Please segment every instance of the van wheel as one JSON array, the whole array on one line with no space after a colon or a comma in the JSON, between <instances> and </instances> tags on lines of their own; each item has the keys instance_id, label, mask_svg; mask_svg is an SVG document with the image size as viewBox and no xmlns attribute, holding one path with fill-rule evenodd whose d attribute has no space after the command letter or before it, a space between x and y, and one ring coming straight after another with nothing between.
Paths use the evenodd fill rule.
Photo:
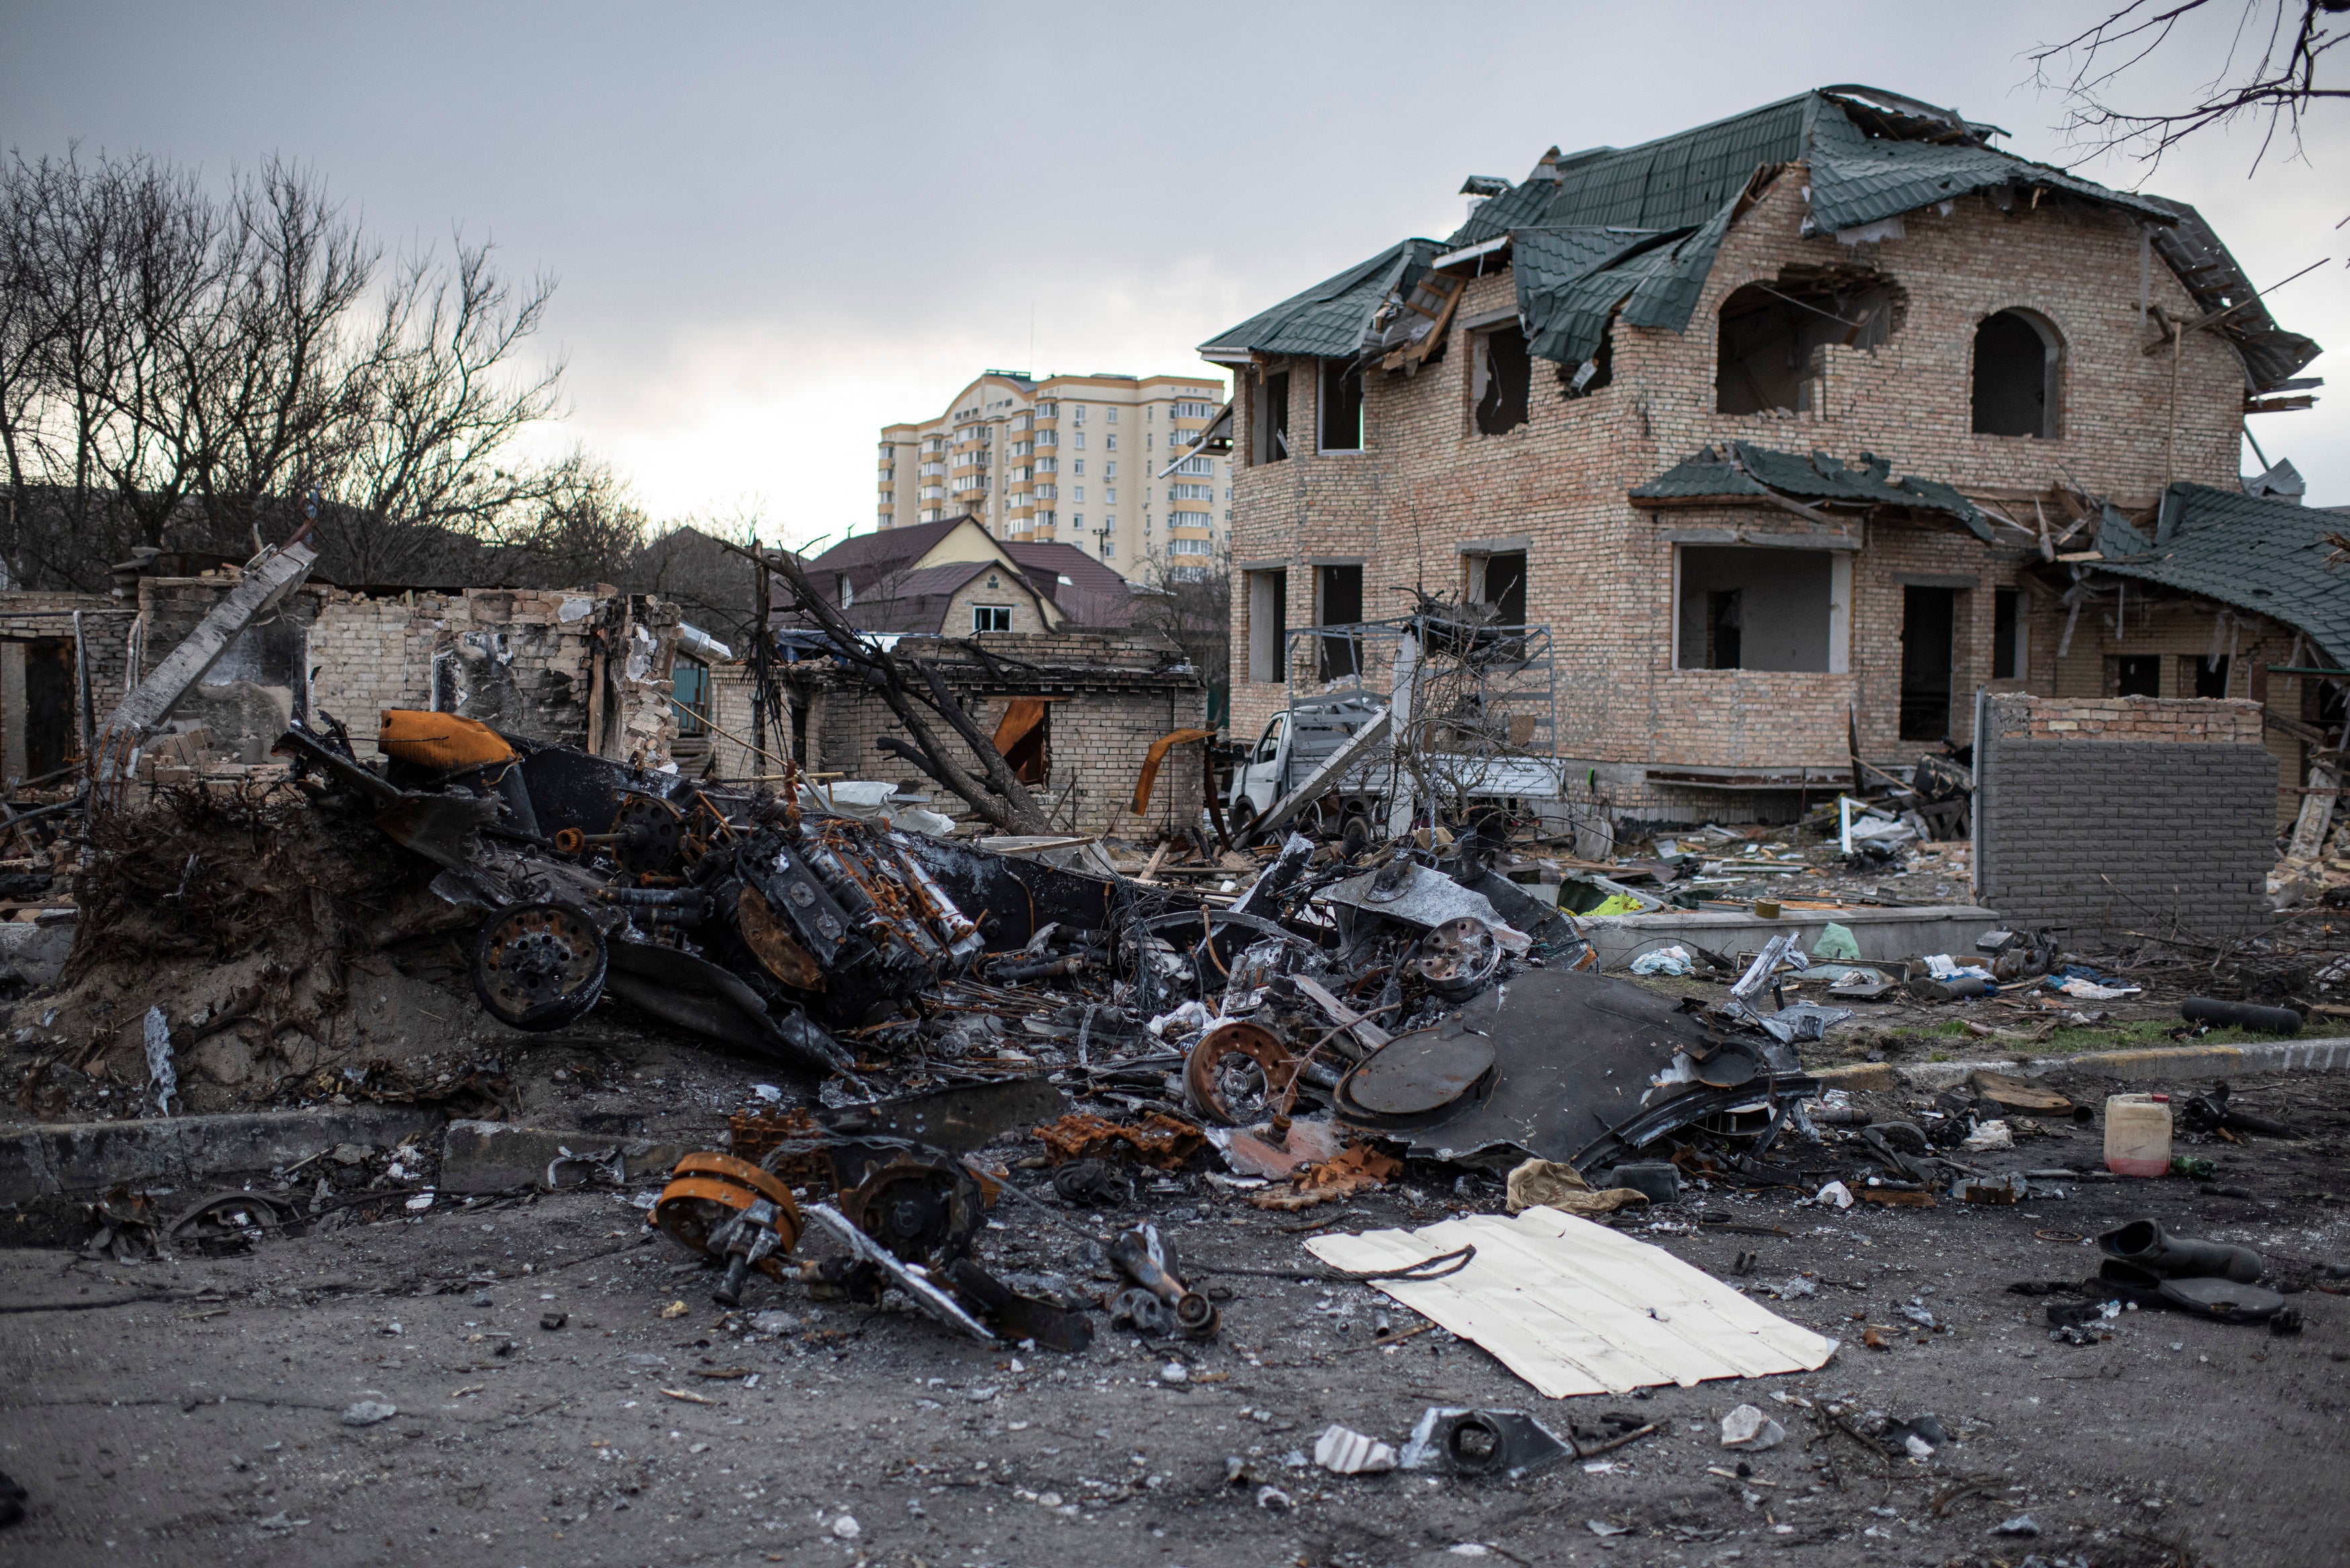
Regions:
<instances>
[{"instance_id":1,"label":"van wheel","mask_svg":"<svg viewBox=\"0 0 2350 1568\"><path fill-rule=\"evenodd\" d=\"M1244 842L1252 826L1260 814L1251 799L1243 795L1242 800L1229 808L1226 813L1229 836L1236 846Z\"/></svg>"}]
</instances>

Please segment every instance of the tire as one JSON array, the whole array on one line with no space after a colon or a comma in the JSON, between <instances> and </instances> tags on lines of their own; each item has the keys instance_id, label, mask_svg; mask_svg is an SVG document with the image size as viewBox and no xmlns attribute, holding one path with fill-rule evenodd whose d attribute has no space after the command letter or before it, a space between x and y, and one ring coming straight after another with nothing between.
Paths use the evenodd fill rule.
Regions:
<instances>
[{"instance_id":1,"label":"tire","mask_svg":"<svg viewBox=\"0 0 2350 1568\"><path fill-rule=\"evenodd\" d=\"M559 1028L587 1014L602 994L609 954L603 934L585 912L570 905L548 902L518 906L490 917L477 930L472 948L470 967L477 999L493 1017L515 1029L540 1033Z\"/></svg>"},{"instance_id":2,"label":"tire","mask_svg":"<svg viewBox=\"0 0 2350 1568\"><path fill-rule=\"evenodd\" d=\"M1226 814L1229 835L1237 846L1246 837L1260 814L1252 799L1244 795L1241 800L1228 809Z\"/></svg>"}]
</instances>

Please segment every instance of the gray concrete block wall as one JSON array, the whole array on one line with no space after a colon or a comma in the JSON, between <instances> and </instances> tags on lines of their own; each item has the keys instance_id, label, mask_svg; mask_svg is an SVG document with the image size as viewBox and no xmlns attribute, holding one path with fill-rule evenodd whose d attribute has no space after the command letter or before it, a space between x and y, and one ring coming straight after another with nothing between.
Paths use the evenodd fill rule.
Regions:
<instances>
[{"instance_id":1,"label":"gray concrete block wall","mask_svg":"<svg viewBox=\"0 0 2350 1568\"><path fill-rule=\"evenodd\" d=\"M2139 933L2226 940L2261 929L2269 923L2264 880L2275 858L2273 823L2279 776L2275 757L2259 745L2096 740L2019 740L1992 733L1981 749L1979 898L2014 926L2070 925L2076 939Z\"/></svg>"}]
</instances>

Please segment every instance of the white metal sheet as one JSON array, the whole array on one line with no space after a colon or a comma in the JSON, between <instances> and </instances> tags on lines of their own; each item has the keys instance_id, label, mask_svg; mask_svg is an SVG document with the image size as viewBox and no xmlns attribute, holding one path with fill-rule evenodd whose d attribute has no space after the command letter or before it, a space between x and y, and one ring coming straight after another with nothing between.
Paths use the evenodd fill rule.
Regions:
<instances>
[{"instance_id":1,"label":"white metal sheet","mask_svg":"<svg viewBox=\"0 0 2350 1568\"><path fill-rule=\"evenodd\" d=\"M1474 1243L1476 1254L1466 1267L1438 1281L1376 1281L1377 1289L1489 1351L1548 1397L1627 1391L1638 1386L1816 1370L1834 1355L1839 1342L1792 1323L1666 1251L1583 1219L1539 1205L1513 1217L1483 1215L1443 1221L1419 1230L1315 1236L1305 1243L1315 1255L1336 1268L1356 1272L1396 1269Z\"/></svg>"}]
</instances>

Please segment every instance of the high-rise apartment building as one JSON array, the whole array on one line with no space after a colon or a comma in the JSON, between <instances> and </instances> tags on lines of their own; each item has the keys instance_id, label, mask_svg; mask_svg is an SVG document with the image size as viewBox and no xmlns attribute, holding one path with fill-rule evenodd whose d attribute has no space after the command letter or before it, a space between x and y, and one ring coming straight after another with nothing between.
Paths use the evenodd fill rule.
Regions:
<instances>
[{"instance_id":1,"label":"high-rise apartment building","mask_svg":"<svg viewBox=\"0 0 2350 1568\"><path fill-rule=\"evenodd\" d=\"M962 390L935 421L884 426L879 440L878 525L882 528L936 522L968 513L1001 540L1071 543L1128 577L1143 577L1151 562L1174 571L1218 558L1229 534L1230 458L1219 455L1180 456L1220 412L1227 393L1212 377L1058 375L1035 379L1024 373L989 369Z\"/></svg>"}]
</instances>

